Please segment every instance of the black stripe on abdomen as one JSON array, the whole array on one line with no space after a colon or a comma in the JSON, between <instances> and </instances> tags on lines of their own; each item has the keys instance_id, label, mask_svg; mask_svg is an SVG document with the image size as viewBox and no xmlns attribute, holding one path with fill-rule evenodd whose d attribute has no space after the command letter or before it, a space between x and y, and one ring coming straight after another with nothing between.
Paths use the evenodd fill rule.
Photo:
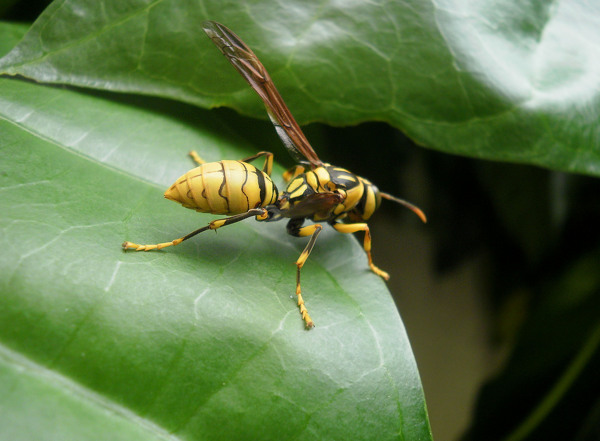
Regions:
<instances>
[{"instance_id":1,"label":"black stripe on abdomen","mask_svg":"<svg viewBox=\"0 0 600 441\"><path fill-rule=\"evenodd\" d=\"M225 189L226 185L226 179L225 165L223 161L220 161L222 175L222 182L219 188L218 194L225 200L227 208L227 212L230 212L230 207L229 200L227 196L223 194L223 190Z\"/></svg>"},{"instance_id":2,"label":"black stripe on abdomen","mask_svg":"<svg viewBox=\"0 0 600 441\"><path fill-rule=\"evenodd\" d=\"M264 173L257 169L256 168L254 173L255 173L257 177L257 185L259 186L260 192L260 204L262 205L266 196L266 185L265 180L263 174Z\"/></svg>"}]
</instances>

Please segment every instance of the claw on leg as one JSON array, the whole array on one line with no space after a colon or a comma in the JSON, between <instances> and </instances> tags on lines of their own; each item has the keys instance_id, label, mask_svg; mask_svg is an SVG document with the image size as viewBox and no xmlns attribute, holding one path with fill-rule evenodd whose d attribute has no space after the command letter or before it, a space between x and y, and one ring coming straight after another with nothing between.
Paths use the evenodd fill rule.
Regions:
<instances>
[{"instance_id":1,"label":"claw on leg","mask_svg":"<svg viewBox=\"0 0 600 441\"><path fill-rule=\"evenodd\" d=\"M351 234L360 231L364 231L365 235L363 245L363 247L367 255L368 261L369 266L372 272L381 277L387 281L390 277L388 273L382 270L375 265L372 260L371 249L371 237L369 228L366 223L359 223L349 224L335 223L331 225L339 232L347 234Z\"/></svg>"},{"instance_id":2,"label":"claw on leg","mask_svg":"<svg viewBox=\"0 0 600 441\"><path fill-rule=\"evenodd\" d=\"M303 298L301 294L300 277L300 271L302 264L297 263L298 267L297 274L297 279L296 292L298 303L297 303L303 320L305 321L306 329L310 329L314 327L314 323L309 314L305 306Z\"/></svg>"},{"instance_id":3,"label":"claw on leg","mask_svg":"<svg viewBox=\"0 0 600 441\"><path fill-rule=\"evenodd\" d=\"M388 273L382 270L375 265L371 262L369 262L370 270L371 268L372 272L381 277L385 280L388 281L390 277ZM368 255L369 259L371 257L369 253Z\"/></svg>"},{"instance_id":4,"label":"claw on leg","mask_svg":"<svg viewBox=\"0 0 600 441\"><path fill-rule=\"evenodd\" d=\"M300 276L301 268L302 268L314 246L316 240L322 229L321 224L315 224L298 229L297 235L301 237L310 236L310 240L296 262L297 269L296 292L298 302L298 306L302 317L305 322L307 330L314 327L314 323L309 315L302 296L301 293Z\"/></svg>"}]
</instances>

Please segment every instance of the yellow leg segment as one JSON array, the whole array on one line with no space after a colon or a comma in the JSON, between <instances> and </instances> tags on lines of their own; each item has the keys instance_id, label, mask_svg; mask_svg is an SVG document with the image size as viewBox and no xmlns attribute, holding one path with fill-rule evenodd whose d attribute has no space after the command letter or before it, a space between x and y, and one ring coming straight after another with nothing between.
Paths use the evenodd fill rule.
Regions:
<instances>
[{"instance_id":1,"label":"yellow leg segment","mask_svg":"<svg viewBox=\"0 0 600 441\"><path fill-rule=\"evenodd\" d=\"M123 249L133 249L136 251L142 251L159 250L166 247L177 245L185 239L183 237L174 240L170 242L161 243L157 244L143 245L137 244L127 241L122 244Z\"/></svg>"},{"instance_id":2,"label":"yellow leg segment","mask_svg":"<svg viewBox=\"0 0 600 441\"><path fill-rule=\"evenodd\" d=\"M242 162L250 162L261 157L265 157L265 160L262 171L266 173L267 175L271 176L273 163L273 154L270 152L262 151L249 157L241 159Z\"/></svg>"},{"instance_id":3,"label":"yellow leg segment","mask_svg":"<svg viewBox=\"0 0 600 441\"><path fill-rule=\"evenodd\" d=\"M305 322L308 329L312 328L314 326L314 322L309 315L304 303L301 293L300 276L300 271L310 254L313 248L317 238L322 229L321 224L315 224L301 228L300 229L298 235L302 237L311 236L308 243L296 262L297 269L296 293L298 300L298 306L303 319Z\"/></svg>"},{"instance_id":4,"label":"yellow leg segment","mask_svg":"<svg viewBox=\"0 0 600 441\"><path fill-rule=\"evenodd\" d=\"M363 247L367 255L370 268L373 272L386 280L389 280L389 274L375 266L372 260L371 249L371 237L369 228L366 223L357 223L349 224L337 223L332 225L338 232L345 233L354 233L360 231L364 231L365 233Z\"/></svg>"},{"instance_id":5,"label":"yellow leg segment","mask_svg":"<svg viewBox=\"0 0 600 441\"><path fill-rule=\"evenodd\" d=\"M265 157L265 162L263 166L263 171L270 176L272 171L273 161L273 154L270 152L266 152L264 151L250 157L244 158L240 161L245 162L250 162L256 159L261 157ZM189 152L190 157L199 165L205 164L207 162L201 158L196 151L193 150Z\"/></svg>"},{"instance_id":6,"label":"yellow leg segment","mask_svg":"<svg viewBox=\"0 0 600 441\"><path fill-rule=\"evenodd\" d=\"M282 176L283 176L284 181L287 183L292 179L303 173L304 173L305 169L303 166L299 165L295 165L295 166L284 172Z\"/></svg>"},{"instance_id":7,"label":"yellow leg segment","mask_svg":"<svg viewBox=\"0 0 600 441\"><path fill-rule=\"evenodd\" d=\"M136 251L144 251L159 250L166 247L177 245L186 240L198 234L207 230L215 230L222 227L248 218L253 216L257 216L257 218L265 218L268 214L267 210L260 208L255 208L244 213L221 219L214 220L206 226L196 230L182 237L169 242L146 245L142 245L127 241L122 244L123 249L133 249Z\"/></svg>"},{"instance_id":8,"label":"yellow leg segment","mask_svg":"<svg viewBox=\"0 0 600 441\"><path fill-rule=\"evenodd\" d=\"M194 161L195 162L199 165L201 165L205 163L207 161L205 161L198 155L196 151L190 151L189 154Z\"/></svg>"}]
</instances>

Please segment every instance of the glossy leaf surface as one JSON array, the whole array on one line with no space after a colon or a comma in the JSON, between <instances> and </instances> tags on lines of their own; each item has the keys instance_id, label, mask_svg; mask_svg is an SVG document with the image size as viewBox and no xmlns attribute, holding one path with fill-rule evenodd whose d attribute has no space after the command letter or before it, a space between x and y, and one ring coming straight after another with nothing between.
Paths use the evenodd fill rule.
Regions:
<instances>
[{"instance_id":1,"label":"glossy leaf surface","mask_svg":"<svg viewBox=\"0 0 600 441\"><path fill-rule=\"evenodd\" d=\"M139 253L121 251L120 244L126 239L149 243L173 239L208 222L215 217L196 213L161 198L165 187L192 166L186 152L195 147L207 160L238 158L256 151L256 147L243 143L216 114L161 100L91 94L0 78L0 150L2 157L0 177L0 292L0 433L3 439L263 439L431 439L421 385L405 331L384 282L369 272L363 249L353 238L325 231L303 271L304 295L317 327L305 332L295 301L295 262L305 243L286 234L284 223L268 224L246 221L161 252ZM16 30L9 26L1 28L4 36Z\"/></svg>"},{"instance_id":2,"label":"glossy leaf surface","mask_svg":"<svg viewBox=\"0 0 600 441\"><path fill-rule=\"evenodd\" d=\"M331 2L324 4L309 2L254 2L242 8L234 1L210 1L201 3L188 1L112 0L97 2L76 1L54 1L15 50L0 62L0 70L41 81L170 97L207 107L227 105L264 119L264 112L258 100L202 33L198 23L207 18L227 24L250 45L265 64L300 123L317 120L339 125L371 120L386 121L408 133L417 143L450 153L538 165L550 168L594 175L600 174L598 110L600 95L600 8L597 3L582 0L534 3L513 0L470 2L460 0L385 2Z\"/></svg>"}]
</instances>

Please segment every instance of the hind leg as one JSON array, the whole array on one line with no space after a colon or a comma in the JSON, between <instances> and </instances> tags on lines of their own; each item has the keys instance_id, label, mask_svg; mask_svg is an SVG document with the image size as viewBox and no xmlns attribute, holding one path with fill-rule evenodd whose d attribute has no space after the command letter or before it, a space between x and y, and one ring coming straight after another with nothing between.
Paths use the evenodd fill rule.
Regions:
<instances>
[{"instance_id":1,"label":"hind leg","mask_svg":"<svg viewBox=\"0 0 600 441\"><path fill-rule=\"evenodd\" d=\"M215 230L224 226L232 224L256 215L258 220L264 220L268 214L267 210L263 208L256 208L243 213L222 219L218 219L211 222L206 226L196 230L184 236L169 242L160 243L158 244L142 245L126 241L122 245L123 249L133 249L136 251L142 251L159 250L166 247L177 245L186 240L202 232L209 230Z\"/></svg>"}]
</instances>

